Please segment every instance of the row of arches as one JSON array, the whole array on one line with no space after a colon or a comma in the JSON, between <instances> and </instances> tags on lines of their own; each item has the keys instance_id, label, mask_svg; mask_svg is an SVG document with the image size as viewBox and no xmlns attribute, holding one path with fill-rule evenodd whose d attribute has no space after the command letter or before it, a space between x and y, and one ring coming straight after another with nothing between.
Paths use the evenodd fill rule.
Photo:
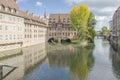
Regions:
<instances>
[{"instance_id":1,"label":"row of arches","mask_svg":"<svg viewBox=\"0 0 120 80\"><path fill-rule=\"evenodd\" d=\"M67 37L59 39L61 40L56 39L53 37L48 39L48 43L54 43L52 42L59 43L57 42L64 43L71 43L71 39L67 38Z\"/></svg>"}]
</instances>

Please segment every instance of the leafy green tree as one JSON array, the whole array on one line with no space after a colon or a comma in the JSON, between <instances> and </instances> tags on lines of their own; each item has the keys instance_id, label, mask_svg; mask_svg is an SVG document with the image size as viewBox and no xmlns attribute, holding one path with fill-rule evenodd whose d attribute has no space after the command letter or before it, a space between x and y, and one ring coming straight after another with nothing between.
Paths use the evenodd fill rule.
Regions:
<instances>
[{"instance_id":1,"label":"leafy green tree","mask_svg":"<svg viewBox=\"0 0 120 80\"><path fill-rule=\"evenodd\" d=\"M97 22L93 13L91 11L90 14L88 21L88 29L90 37L89 38L90 42L94 42L94 39L96 35L96 31L94 29L95 25Z\"/></svg>"},{"instance_id":2,"label":"leafy green tree","mask_svg":"<svg viewBox=\"0 0 120 80\"><path fill-rule=\"evenodd\" d=\"M96 37L96 33L94 29L96 22L97 22L93 13L91 12L90 11L88 7L89 6L83 5L79 6L81 7L77 6L73 7L73 9L71 11L70 15L72 27L77 31L79 36L77 37L84 40L89 40L91 42L95 41L94 40L95 35Z\"/></svg>"},{"instance_id":3,"label":"leafy green tree","mask_svg":"<svg viewBox=\"0 0 120 80\"><path fill-rule=\"evenodd\" d=\"M90 27L94 28L96 23L97 23L97 22L93 13L91 11L90 14L88 21L88 27Z\"/></svg>"},{"instance_id":4,"label":"leafy green tree","mask_svg":"<svg viewBox=\"0 0 120 80\"><path fill-rule=\"evenodd\" d=\"M106 36L110 34L110 30L106 27L108 26L103 26L102 29L102 33L105 37Z\"/></svg>"},{"instance_id":5,"label":"leafy green tree","mask_svg":"<svg viewBox=\"0 0 120 80\"><path fill-rule=\"evenodd\" d=\"M90 14L90 10L89 10L88 6L84 5L79 6L81 7L76 6L74 7L73 8L70 14L71 22L73 28L78 32L79 38L81 37L83 39L87 39L85 38L89 36L88 33L89 33L87 28L88 20Z\"/></svg>"}]
</instances>

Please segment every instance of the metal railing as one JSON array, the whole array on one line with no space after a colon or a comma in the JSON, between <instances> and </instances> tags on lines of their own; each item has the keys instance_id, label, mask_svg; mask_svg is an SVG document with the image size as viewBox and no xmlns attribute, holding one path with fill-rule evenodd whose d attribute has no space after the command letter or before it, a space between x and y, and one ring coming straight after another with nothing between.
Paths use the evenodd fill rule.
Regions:
<instances>
[{"instance_id":1,"label":"metal railing","mask_svg":"<svg viewBox=\"0 0 120 80\"><path fill-rule=\"evenodd\" d=\"M17 67L15 67L7 65L0 65L0 80L3 80L14 71ZM7 72L7 73L3 75L3 69L4 67L11 68L11 70Z\"/></svg>"}]
</instances>

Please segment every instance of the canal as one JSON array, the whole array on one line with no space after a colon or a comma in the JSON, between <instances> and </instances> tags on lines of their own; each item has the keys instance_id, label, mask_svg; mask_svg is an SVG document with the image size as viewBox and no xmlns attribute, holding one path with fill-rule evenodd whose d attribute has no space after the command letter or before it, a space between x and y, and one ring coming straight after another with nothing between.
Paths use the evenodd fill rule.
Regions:
<instances>
[{"instance_id":1,"label":"canal","mask_svg":"<svg viewBox=\"0 0 120 80\"><path fill-rule=\"evenodd\" d=\"M0 52L0 65L8 65L13 67L4 67L3 66L2 73L1 75L0 73L0 80L120 80L120 53L113 50L108 41L101 39L95 39L95 45L90 45L86 47L83 47L79 45L74 44L64 45L60 44L54 45L49 45L45 46L45 44L33 45L35 46L28 47L21 49L14 50L10 51ZM14 70L11 68L13 68L16 67Z\"/></svg>"}]
</instances>

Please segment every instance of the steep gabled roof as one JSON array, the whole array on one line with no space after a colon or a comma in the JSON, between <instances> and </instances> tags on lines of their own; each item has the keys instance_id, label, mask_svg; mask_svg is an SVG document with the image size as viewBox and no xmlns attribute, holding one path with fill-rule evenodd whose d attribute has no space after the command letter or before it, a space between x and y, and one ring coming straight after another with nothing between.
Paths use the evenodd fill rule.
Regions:
<instances>
[{"instance_id":1,"label":"steep gabled roof","mask_svg":"<svg viewBox=\"0 0 120 80\"><path fill-rule=\"evenodd\" d=\"M8 7L18 10L19 10L19 7L16 1L17 0L0 0L0 4L5 6Z\"/></svg>"}]
</instances>

